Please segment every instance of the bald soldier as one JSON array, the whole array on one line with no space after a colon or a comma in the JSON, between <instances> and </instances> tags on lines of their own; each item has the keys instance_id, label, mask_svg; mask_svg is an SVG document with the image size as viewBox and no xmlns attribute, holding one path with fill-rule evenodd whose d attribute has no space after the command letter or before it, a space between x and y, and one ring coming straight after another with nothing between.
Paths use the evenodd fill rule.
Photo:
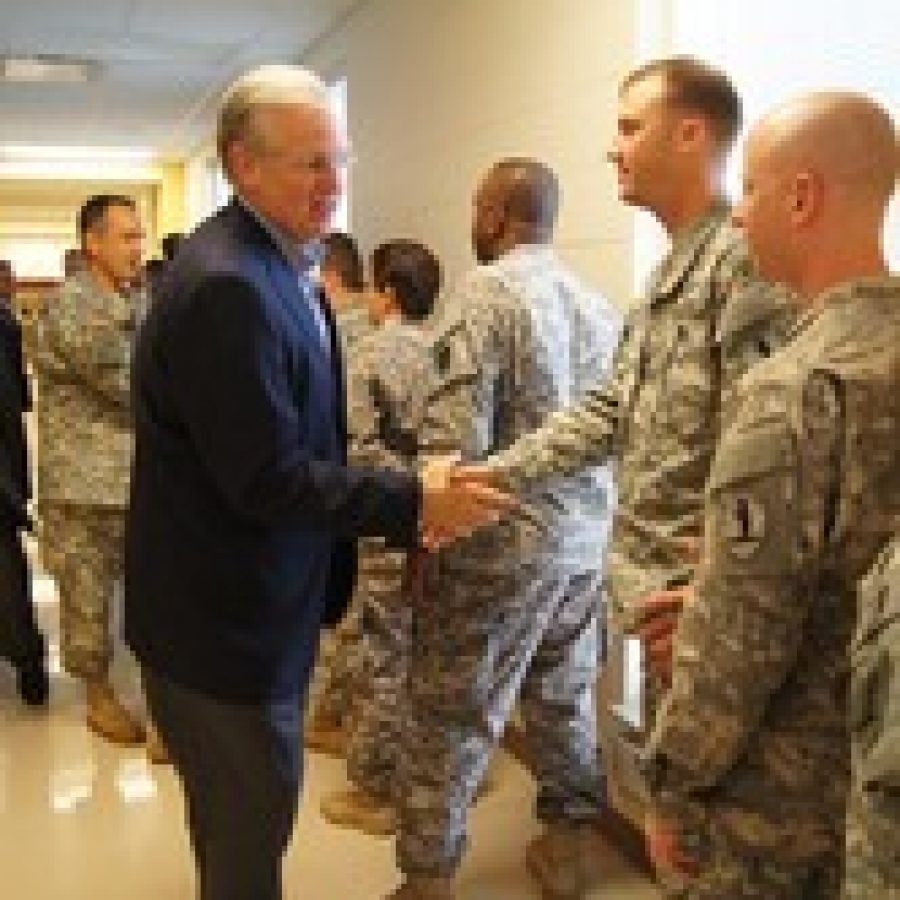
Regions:
<instances>
[{"instance_id":1,"label":"bald soldier","mask_svg":"<svg viewBox=\"0 0 900 900\"><path fill-rule=\"evenodd\" d=\"M844 853L844 821L849 782L846 673L848 648L856 614L856 585L897 525L900 501L900 278L889 276L880 238L897 168L897 138L887 113L868 99L849 93L807 95L774 111L753 130L746 149L743 200L735 214L763 276L791 286L802 313L786 347L751 372L740 385L740 400L717 450L706 492L703 548L694 601L683 611L676 636L672 685L647 748L646 770L655 809L648 823L649 849L663 871L684 874L685 883L669 895L707 900L785 900L838 897Z\"/></svg>"}]
</instances>

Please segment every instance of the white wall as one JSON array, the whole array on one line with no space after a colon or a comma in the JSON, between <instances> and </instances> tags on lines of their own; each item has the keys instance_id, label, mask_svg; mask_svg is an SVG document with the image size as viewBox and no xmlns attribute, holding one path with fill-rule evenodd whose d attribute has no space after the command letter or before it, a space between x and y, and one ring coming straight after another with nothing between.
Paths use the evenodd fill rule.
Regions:
<instances>
[{"instance_id":1,"label":"white wall","mask_svg":"<svg viewBox=\"0 0 900 900\"><path fill-rule=\"evenodd\" d=\"M632 291L632 214L617 201L614 176L604 157L614 129L616 84L633 62L635 4L621 0L370 0L303 58L329 80L346 76L350 130L358 161L352 171L350 222L365 250L387 237L414 236L437 250L452 280L472 263L468 239L472 190L481 171L506 154L537 156L555 168L561 179L564 195L557 244L567 259L619 304L630 303Z\"/></svg>"}]
</instances>

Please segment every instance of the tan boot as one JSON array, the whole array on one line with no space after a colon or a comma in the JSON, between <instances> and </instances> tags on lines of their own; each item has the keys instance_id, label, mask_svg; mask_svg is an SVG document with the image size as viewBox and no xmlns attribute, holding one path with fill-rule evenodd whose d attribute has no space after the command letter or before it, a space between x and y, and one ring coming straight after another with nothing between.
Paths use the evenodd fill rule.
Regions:
<instances>
[{"instance_id":1,"label":"tan boot","mask_svg":"<svg viewBox=\"0 0 900 900\"><path fill-rule=\"evenodd\" d=\"M320 810L324 818L333 824L356 829L374 836L388 836L396 833L397 823L397 814L393 807L365 791L354 788L326 796L321 803Z\"/></svg>"},{"instance_id":2,"label":"tan boot","mask_svg":"<svg viewBox=\"0 0 900 900\"><path fill-rule=\"evenodd\" d=\"M318 718L314 716L306 726L304 736L304 745L309 750L338 758L345 758L347 753L348 739L347 732L340 723L323 718Z\"/></svg>"},{"instance_id":3,"label":"tan boot","mask_svg":"<svg viewBox=\"0 0 900 900\"><path fill-rule=\"evenodd\" d=\"M456 900L455 879L450 877L407 876L400 887L389 895L385 900Z\"/></svg>"},{"instance_id":4,"label":"tan boot","mask_svg":"<svg viewBox=\"0 0 900 900\"><path fill-rule=\"evenodd\" d=\"M112 743L124 746L138 746L146 740L144 730L138 720L120 703L108 681L88 682L87 689L87 704L86 723L89 729Z\"/></svg>"},{"instance_id":5,"label":"tan boot","mask_svg":"<svg viewBox=\"0 0 900 900\"><path fill-rule=\"evenodd\" d=\"M146 728L146 738L145 749L147 757L152 764L159 765L171 764L171 759L166 746L159 732L152 722L148 721Z\"/></svg>"},{"instance_id":6,"label":"tan boot","mask_svg":"<svg viewBox=\"0 0 900 900\"><path fill-rule=\"evenodd\" d=\"M526 849L526 867L541 887L544 900L582 900L587 897L590 889L600 881L601 874L594 852L594 827L588 824L568 824L560 823L548 827L542 835L530 842Z\"/></svg>"}]
</instances>

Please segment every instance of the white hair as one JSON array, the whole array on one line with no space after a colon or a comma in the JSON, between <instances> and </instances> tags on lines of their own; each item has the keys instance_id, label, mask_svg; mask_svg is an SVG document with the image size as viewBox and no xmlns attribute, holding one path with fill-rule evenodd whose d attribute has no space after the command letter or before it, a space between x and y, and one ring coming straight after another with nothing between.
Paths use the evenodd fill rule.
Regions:
<instances>
[{"instance_id":1,"label":"white hair","mask_svg":"<svg viewBox=\"0 0 900 900\"><path fill-rule=\"evenodd\" d=\"M296 65L271 64L261 66L246 73L231 84L222 97L218 119L217 136L217 148L220 160L225 164L226 149L237 140L254 138L252 115L254 109L260 106L278 104L300 104L332 112L332 102L327 85L312 71Z\"/></svg>"}]
</instances>

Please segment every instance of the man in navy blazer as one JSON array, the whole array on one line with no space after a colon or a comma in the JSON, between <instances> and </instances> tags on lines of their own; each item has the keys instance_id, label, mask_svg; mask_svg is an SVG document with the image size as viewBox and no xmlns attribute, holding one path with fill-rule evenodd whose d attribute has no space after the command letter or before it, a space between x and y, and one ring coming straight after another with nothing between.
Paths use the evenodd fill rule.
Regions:
<instances>
[{"instance_id":1,"label":"man in navy blazer","mask_svg":"<svg viewBox=\"0 0 900 900\"><path fill-rule=\"evenodd\" d=\"M202 900L273 900L281 895L281 859L293 829L300 787L302 706L321 624L339 620L353 587L356 537L380 534L399 547L415 547L421 532L436 535L453 520L480 521L497 496L456 502L440 465L418 479L405 474L346 468L342 362L332 317L312 276L319 239L330 227L348 157L347 142L329 105L327 90L313 74L294 66L266 66L239 79L226 93L219 116L218 148L236 198L190 236L169 269L140 335L133 374L136 442L127 553L125 636L141 663L150 710L182 781Z\"/></svg>"}]
</instances>

